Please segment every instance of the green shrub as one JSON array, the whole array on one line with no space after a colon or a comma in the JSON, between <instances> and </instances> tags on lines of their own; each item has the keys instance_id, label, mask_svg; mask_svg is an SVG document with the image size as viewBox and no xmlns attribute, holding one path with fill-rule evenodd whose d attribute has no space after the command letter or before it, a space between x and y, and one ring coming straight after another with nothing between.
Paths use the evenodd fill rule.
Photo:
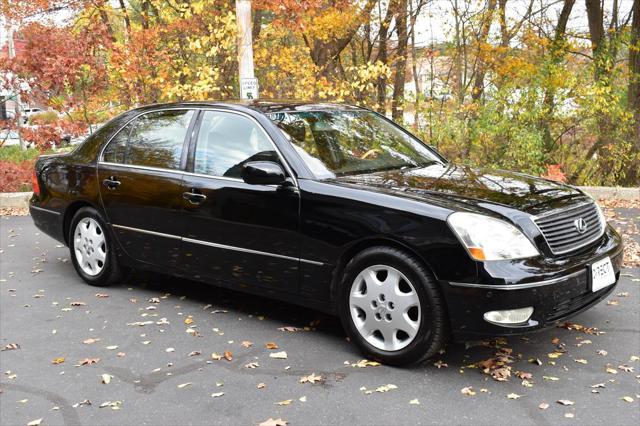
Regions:
<instances>
[{"instance_id":1,"label":"green shrub","mask_svg":"<svg viewBox=\"0 0 640 426\"><path fill-rule=\"evenodd\" d=\"M45 112L37 113L30 116L28 120L29 124L38 124L36 125L45 124L51 124L55 123L58 119L58 114L54 111L47 111Z\"/></svg>"}]
</instances>

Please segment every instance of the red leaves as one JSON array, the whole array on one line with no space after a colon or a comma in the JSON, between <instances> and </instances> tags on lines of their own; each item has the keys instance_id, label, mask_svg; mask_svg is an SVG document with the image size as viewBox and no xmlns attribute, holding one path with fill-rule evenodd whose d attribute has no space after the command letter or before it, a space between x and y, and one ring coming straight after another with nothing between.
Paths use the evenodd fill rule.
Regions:
<instances>
[{"instance_id":1,"label":"red leaves","mask_svg":"<svg viewBox=\"0 0 640 426\"><path fill-rule=\"evenodd\" d=\"M32 187L31 182L31 177L33 170L33 161L26 161L18 164L8 161L0 161L0 192L11 192L30 191Z\"/></svg>"},{"instance_id":2,"label":"red leaves","mask_svg":"<svg viewBox=\"0 0 640 426\"><path fill-rule=\"evenodd\" d=\"M547 170L546 174L542 175L544 178L561 182L566 182L567 178L565 173L562 171L563 165L561 164L551 164L546 166Z\"/></svg>"}]
</instances>

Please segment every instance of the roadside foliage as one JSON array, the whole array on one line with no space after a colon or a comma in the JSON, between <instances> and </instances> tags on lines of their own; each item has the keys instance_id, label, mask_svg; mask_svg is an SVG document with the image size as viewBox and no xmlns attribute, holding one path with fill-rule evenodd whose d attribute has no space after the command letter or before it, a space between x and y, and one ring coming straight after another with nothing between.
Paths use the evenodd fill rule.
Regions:
<instances>
[{"instance_id":1,"label":"roadside foliage","mask_svg":"<svg viewBox=\"0 0 640 426\"><path fill-rule=\"evenodd\" d=\"M574 184L635 186L640 182L640 6L635 2L497 0L446 2L421 0L256 0L252 1L255 69L262 99L292 99L356 103L392 116L450 159L491 168L512 169ZM33 0L1 0L0 6L9 23L16 26L24 47L14 59L0 58L2 85L22 93L23 100L50 107L61 113L57 118L45 117L36 130L22 128L21 136L42 150L61 142L63 135L79 135L123 111L142 104L185 100L236 99L238 94L237 31L234 2L218 0ZM415 38L423 32L434 14L446 23L428 44ZM64 24L52 23L50 11L60 8L73 12ZM577 29L570 22L577 19L585 22ZM6 123L2 127L16 128L15 123Z\"/></svg>"}]
</instances>

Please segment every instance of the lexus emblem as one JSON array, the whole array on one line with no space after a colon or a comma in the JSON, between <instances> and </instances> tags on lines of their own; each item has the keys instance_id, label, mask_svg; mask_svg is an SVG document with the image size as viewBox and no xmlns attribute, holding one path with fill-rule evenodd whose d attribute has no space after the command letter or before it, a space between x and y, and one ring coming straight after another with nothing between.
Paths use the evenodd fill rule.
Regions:
<instances>
[{"instance_id":1,"label":"lexus emblem","mask_svg":"<svg viewBox=\"0 0 640 426\"><path fill-rule=\"evenodd\" d=\"M588 226L586 222L583 218L579 218L574 221L574 225L576 229L580 234L584 234L587 230Z\"/></svg>"}]
</instances>

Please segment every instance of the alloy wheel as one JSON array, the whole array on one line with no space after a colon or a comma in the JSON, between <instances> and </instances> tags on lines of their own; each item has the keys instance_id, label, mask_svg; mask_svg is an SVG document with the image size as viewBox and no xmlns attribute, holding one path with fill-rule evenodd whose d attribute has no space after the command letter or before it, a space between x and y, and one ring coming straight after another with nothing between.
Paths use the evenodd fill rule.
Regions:
<instances>
[{"instance_id":1,"label":"alloy wheel","mask_svg":"<svg viewBox=\"0 0 640 426\"><path fill-rule=\"evenodd\" d=\"M421 317L420 301L414 286L405 275L398 270L388 265L374 265L366 268L358 274L351 287L349 295L349 305L352 320L357 330L366 341L377 349L388 351L398 351L409 345L415 338L419 329Z\"/></svg>"},{"instance_id":2,"label":"alloy wheel","mask_svg":"<svg viewBox=\"0 0 640 426\"><path fill-rule=\"evenodd\" d=\"M107 252L104 231L96 220L86 216L77 223L74 233L74 251L77 263L85 274L92 276L98 275L103 269L105 265Z\"/></svg>"}]
</instances>

